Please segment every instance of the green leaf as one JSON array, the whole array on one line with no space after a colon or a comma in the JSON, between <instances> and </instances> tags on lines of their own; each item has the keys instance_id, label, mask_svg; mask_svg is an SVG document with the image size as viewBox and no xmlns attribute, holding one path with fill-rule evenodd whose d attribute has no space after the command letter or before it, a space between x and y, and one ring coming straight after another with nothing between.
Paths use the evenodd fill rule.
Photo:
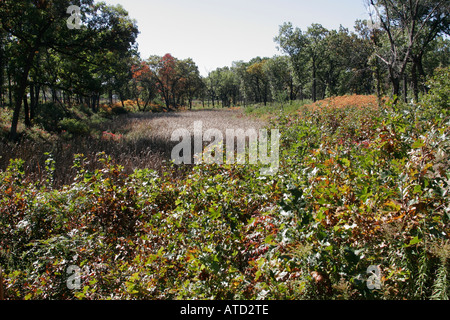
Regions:
<instances>
[{"instance_id":1,"label":"green leaf","mask_svg":"<svg viewBox=\"0 0 450 320\"><path fill-rule=\"evenodd\" d=\"M274 239L274 235L272 234L266 237L264 242L267 244L272 245L274 245L275 244Z\"/></svg>"},{"instance_id":2,"label":"green leaf","mask_svg":"<svg viewBox=\"0 0 450 320\"><path fill-rule=\"evenodd\" d=\"M415 245L421 242L423 240L418 238L420 237L417 236L415 237L414 238L410 240L409 244L408 244L404 246L405 248L408 247Z\"/></svg>"},{"instance_id":3,"label":"green leaf","mask_svg":"<svg viewBox=\"0 0 450 320\"><path fill-rule=\"evenodd\" d=\"M316 217L319 222L326 218L326 215L324 214L327 210L327 208L325 207L321 207L318 212Z\"/></svg>"},{"instance_id":4,"label":"green leaf","mask_svg":"<svg viewBox=\"0 0 450 320\"><path fill-rule=\"evenodd\" d=\"M258 281L262 274L261 270L257 270L255 274L255 281Z\"/></svg>"},{"instance_id":5,"label":"green leaf","mask_svg":"<svg viewBox=\"0 0 450 320\"><path fill-rule=\"evenodd\" d=\"M222 210L222 207L220 206L217 208L213 207L209 208L210 216L210 217L212 220L216 220L216 219L220 218Z\"/></svg>"},{"instance_id":6,"label":"green leaf","mask_svg":"<svg viewBox=\"0 0 450 320\"><path fill-rule=\"evenodd\" d=\"M426 144L423 142L424 141L420 139L416 141L411 147L413 149L415 149L423 147Z\"/></svg>"},{"instance_id":7,"label":"green leaf","mask_svg":"<svg viewBox=\"0 0 450 320\"><path fill-rule=\"evenodd\" d=\"M416 185L414 188L414 189L413 193L415 194L423 192L422 191L422 189L420 185Z\"/></svg>"},{"instance_id":8,"label":"green leaf","mask_svg":"<svg viewBox=\"0 0 450 320\"><path fill-rule=\"evenodd\" d=\"M351 164L349 160L345 158L342 158L338 160L343 164L348 167L350 167Z\"/></svg>"}]
</instances>

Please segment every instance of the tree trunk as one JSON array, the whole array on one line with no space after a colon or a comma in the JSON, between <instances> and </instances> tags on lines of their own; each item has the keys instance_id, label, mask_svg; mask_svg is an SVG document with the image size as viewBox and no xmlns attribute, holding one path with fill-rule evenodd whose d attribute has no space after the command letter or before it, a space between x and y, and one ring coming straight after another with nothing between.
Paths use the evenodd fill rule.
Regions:
<instances>
[{"instance_id":1,"label":"tree trunk","mask_svg":"<svg viewBox=\"0 0 450 320\"><path fill-rule=\"evenodd\" d=\"M93 113L96 113L96 99L94 94L91 94L90 98L91 102L90 101L91 105L91 109Z\"/></svg>"},{"instance_id":2,"label":"tree trunk","mask_svg":"<svg viewBox=\"0 0 450 320\"><path fill-rule=\"evenodd\" d=\"M392 77L391 80L393 87L393 95L394 101L392 102L396 105L399 99L400 89L400 79L396 77Z\"/></svg>"},{"instance_id":3,"label":"tree trunk","mask_svg":"<svg viewBox=\"0 0 450 320\"><path fill-rule=\"evenodd\" d=\"M26 93L23 97L24 109L24 121L27 128L31 127L30 114L30 112L29 107L27 94Z\"/></svg>"},{"instance_id":4,"label":"tree trunk","mask_svg":"<svg viewBox=\"0 0 450 320\"><path fill-rule=\"evenodd\" d=\"M121 101L122 108L125 108L123 96L122 92L118 92L120 101Z\"/></svg>"},{"instance_id":5,"label":"tree trunk","mask_svg":"<svg viewBox=\"0 0 450 320\"><path fill-rule=\"evenodd\" d=\"M419 99L419 89L418 84L417 69L417 65L415 60L413 60L413 62L411 74L412 80L413 94L414 102L417 103Z\"/></svg>"},{"instance_id":6,"label":"tree trunk","mask_svg":"<svg viewBox=\"0 0 450 320\"><path fill-rule=\"evenodd\" d=\"M3 88L3 84L1 80L0 81L0 108L3 108L4 106L4 101L3 97L4 95ZM4 76L0 75L1 78Z\"/></svg>"},{"instance_id":7,"label":"tree trunk","mask_svg":"<svg viewBox=\"0 0 450 320\"><path fill-rule=\"evenodd\" d=\"M30 87L30 120L33 120L35 116L35 112L36 100L35 102L36 97L35 92L35 88L34 84L31 84Z\"/></svg>"},{"instance_id":8,"label":"tree trunk","mask_svg":"<svg viewBox=\"0 0 450 320\"><path fill-rule=\"evenodd\" d=\"M419 82L421 83L423 91L424 94L428 94L429 90L430 89L426 86L424 82L426 78L426 74L423 67L422 58L420 57L417 62L418 62L417 64L419 75Z\"/></svg>"},{"instance_id":9,"label":"tree trunk","mask_svg":"<svg viewBox=\"0 0 450 320\"><path fill-rule=\"evenodd\" d=\"M85 96L84 99L85 102L84 102L89 110L91 107L91 98L89 96Z\"/></svg>"},{"instance_id":10,"label":"tree trunk","mask_svg":"<svg viewBox=\"0 0 450 320\"><path fill-rule=\"evenodd\" d=\"M4 296L3 281L3 271L1 265L0 268L0 300L4 300Z\"/></svg>"},{"instance_id":11,"label":"tree trunk","mask_svg":"<svg viewBox=\"0 0 450 320\"><path fill-rule=\"evenodd\" d=\"M47 103L47 97L45 87L42 87L42 91L44 99L44 103Z\"/></svg>"},{"instance_id":12,"label":"tree trunk","mask_svg":"<svg viewBox=\"0 0 450 320\"><path fill-rule=\"evenodd\" d=\"M11 127L9 139L13 140L17 140L17 128L19 119L19 115L21 110L23 97L24 97L27 85L28 76L33 62L35 53L37 48L32 48L28 53L24 68L21 76L18 82L18 85L16 93L16 98Z\"/></svg>"},{"instance_id":13,"label":"tree trunk","mask_svg":"<svg viewBox=\"0 0 450 320\"><path fill-rule=\"evenodd\" d=\"M293 79L290 79L289 84L289 92L290 90L289 95L290 101L293 101L294 99L294 88Z\"/></svg>"},{"instance_id":14,"label":"tree trunk","mask_svg":"<svg viewBox=\"0 0 450 320\"><path fill-rule=\"evenodd\" d=\"M52 102L55 103L56 103L56 91L54 87L52 87L51 90L52 98Z\"/></svg>"},{"instance_id":15,"label":"tree trunk","mask_svg":"<svg viewBox=\"0 0 450 320\"><path fill-rule=\"evenodd\" d=\"M3 108L4 106L3 98L4 92L4 67L6 63L5 63L3 47L3 34L0 34L0 108Z\"/></svg>"},{"instance_id":16,"label":"tree trunk","mask_svg":"<svg viewBox=\"0 0 450 320\"><path fill-rule=\"evenodd\" d=\"M407 84L408 79L406 73L403 76L403 94L404 102L407 103L408 101L408 82Z\"/></svg>"},{"instance_id":17,"label":"tree trunk","mask_svg":"<svg viewBox=\"0 0 450 320\"><path fill-rule=\"evenodd\" d=\"M32 121L36 115L38 109L40 96L40 87L38 84L35 88L35 96L34 101L35 105L34 105L32 110L33 114Z\"/></svg>"},{"instance_id":18,"label":"tree trunk","mask_svg":"<svg viewBox=\"0 0 450 320\"><path fill-rule=\"evenodd\" d=\"M95 113L97 113L99 109L100 99L100 95L98 94L94 94L91 96L92 100L92 111Z\"/></svg>"},{"instance_id":19,"label":"tree trunk","mask_svg":"<svg viewBox=\"0 0 450 320\"><path fill-rule=\"evenodd\" d=\"M9 105L12 110L13 104L12 93L12 89L11 76L9 69L8 67L8 87L9 101Z\"/></svg>"}]
</instances>

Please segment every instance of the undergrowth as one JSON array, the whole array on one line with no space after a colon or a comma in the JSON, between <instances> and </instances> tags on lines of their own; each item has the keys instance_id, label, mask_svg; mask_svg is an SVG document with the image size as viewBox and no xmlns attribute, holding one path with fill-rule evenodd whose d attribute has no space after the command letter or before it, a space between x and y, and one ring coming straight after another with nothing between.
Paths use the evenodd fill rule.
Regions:
<instances>
[{"instance_id":1,"label":"undergrowth","mask_svg":"<svg viewBox=\"0 0 450 320\"><path fill-rule=\"evenodd\" d=\"M295 114L286 114L272 120L270 126L279 129L282 136L280 151L280 169L275 176L260 176L259 165L197 165L182 179L173 178L174 165L161 173L145 168L126 173L123 166L104 153L97 153L98 167L92 169L86 156L78 155L73 163L74 179L63 187L53 187L54 161L50 154L46 154L45 179L26 183L23 160L12 159L7 169L0 172L0 263L4 270L5 294L8 299L449 299L450 211L448 198L450 175L448 158L449 150L448 69L440 72L433 82L429 96L417 105L384 105L379 108L336 107L324 104L319 108L300 107ZM80 288L72 290L68 287L70 266L80 268ZM373 265L380 271L380 287L372 289L367 285L370 275L366 272Z\"/></svg>"}]
</instances>

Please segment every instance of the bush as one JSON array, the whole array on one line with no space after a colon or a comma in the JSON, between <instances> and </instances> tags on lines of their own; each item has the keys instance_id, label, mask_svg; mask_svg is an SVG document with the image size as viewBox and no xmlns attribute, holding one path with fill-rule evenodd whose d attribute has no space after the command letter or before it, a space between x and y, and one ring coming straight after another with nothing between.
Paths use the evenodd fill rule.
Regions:
<instances>
[{"instance_id":1,"label":"bush","mask_svg":"<svg viewBox=\"0 0 450 320\"><path fill-rule=\"evenodd\" d=\"M71 118L65 118L60 121L59 120L58 127L62 130L66 131L69 133L73 135L79 136L88 135L90 131L89 127L86 123L81 120L79 120Z\"/></svg>"},{"instance_id":2,"label":"bush","mask_svg":"<svg viewBox=\"0 0 450 320\"><path fill-rule=\"evenodd\" d=\"M69 115L60 105L53 103L44 103L46 104L41 104L37 106L36 114L35 123L41 126L44 130L49 131L55 131L58 127L58 123Z\"/></svg>"},{"instance_id":3,"label":"bush","mask_svg":"<svg viewBox=\"0 0 450 320\"><path fill-rule=\"evenodd\" d=\"M437 69L433 78L427 82L430 87L430 93L425 97L425 105L429 108L435 110L433 111L442 112L447 117L450 113L450 67L441 69Z\"/></svg>"}]
</instances>

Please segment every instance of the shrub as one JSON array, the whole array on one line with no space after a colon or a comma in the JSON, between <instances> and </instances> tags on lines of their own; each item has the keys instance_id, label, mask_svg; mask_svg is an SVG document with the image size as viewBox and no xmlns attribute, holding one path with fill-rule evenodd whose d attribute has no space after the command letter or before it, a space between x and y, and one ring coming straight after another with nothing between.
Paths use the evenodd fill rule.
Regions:
<instances>
[{"instance_id":1,"label":"shrub","mask_svg":"<svg viewBox=\"0 0 450 320\"><path fill-rule=\"evenodd\" d=\"M89 126L84 122L81 120L79 120L71 118L65 118L60 121L59 121L58 125L61 130L64 130L73 135L81 136L89 134L90 130Z\"/></svg>"},{"instance_id":2,"label":"shrub","mask_svg":"<svg viewBox=\"0 0 450 320\"><path fill-rule=\"evenodd\" d=\"M425 105L429 108L433 109L437 112L441 112L445 115L448 116L450 112L450 79L450 67L441 69L437 69L433 78L428 81L428 85L430 86L430 90L429 94L425 98Z\"/></svg>"},{"instance_id":3,"label":"shrub","mask_svg":"<svg viewBox=\"0 0 450 320\"><path fill-rule=\"evenodd\" d=\"M44 130L49 131L55 131L58 127L59 122L69 115L66 110L58 104L52 103L44 103L37 106L36 114L35 123L41 126Z\"/></svg>"}]
</instances>

